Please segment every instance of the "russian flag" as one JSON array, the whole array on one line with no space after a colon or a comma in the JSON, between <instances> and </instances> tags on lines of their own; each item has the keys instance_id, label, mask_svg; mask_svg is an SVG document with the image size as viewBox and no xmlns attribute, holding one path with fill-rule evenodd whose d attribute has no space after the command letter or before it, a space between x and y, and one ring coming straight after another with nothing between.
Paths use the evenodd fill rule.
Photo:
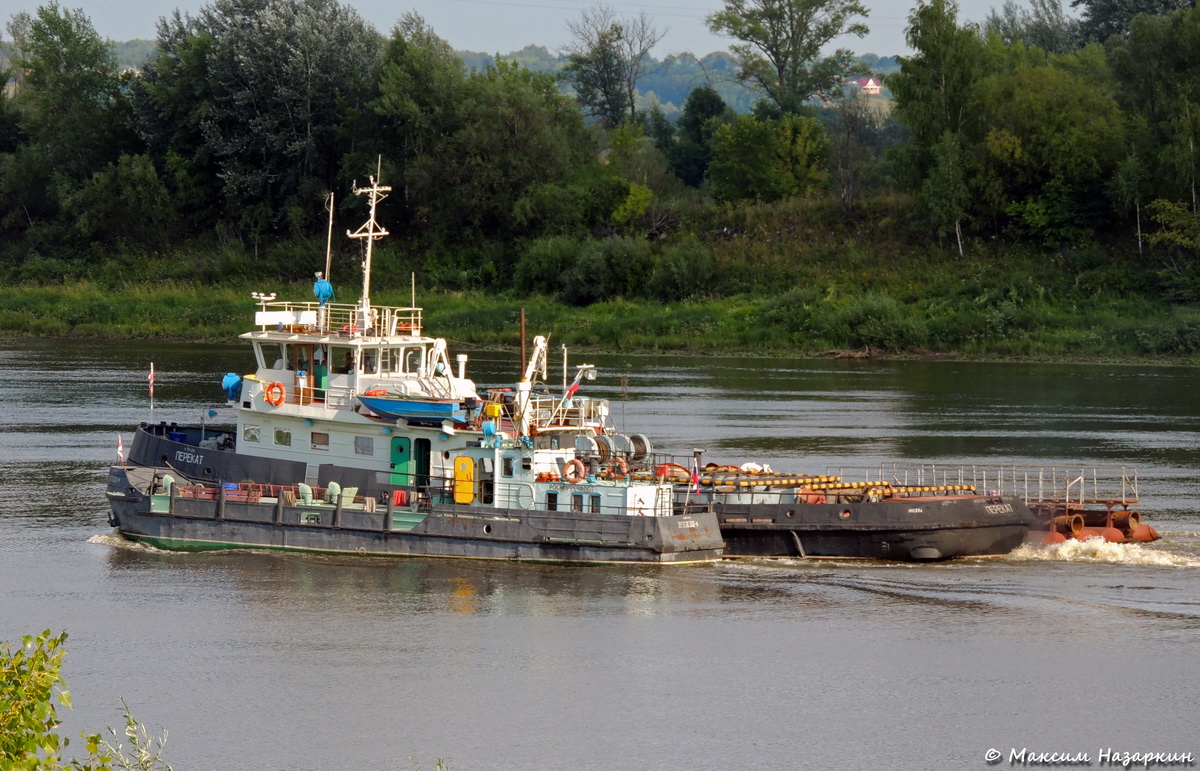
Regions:
<instances>
[{"instance_id":1,"label":"russian flag","mask_svg":"<svg viewBox=\"0 0 1200 771\"><path fill-rule=\"evenodd\" d=\"M693 486L693 493L700 493L700 480L698 468L698 464L695 458L693 460L693 466L691 472L691 478Z\"/></svg>"}]
</instances>

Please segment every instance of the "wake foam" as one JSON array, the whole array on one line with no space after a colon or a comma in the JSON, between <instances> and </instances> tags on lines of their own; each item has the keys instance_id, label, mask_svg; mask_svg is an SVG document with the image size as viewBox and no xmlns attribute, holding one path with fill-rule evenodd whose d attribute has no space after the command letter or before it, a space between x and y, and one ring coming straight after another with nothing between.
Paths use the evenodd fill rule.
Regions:
<instances>
[{"instance_id":1,"label":"wake foam","mask_svg":"<svg viewBox=\"0 0 1200 771\"><path fill-rule=\"evenodd\" d=\"M1082 541L1070 539L1059 544L1049 545L1039 545L1023 544L1008 555L1010 560L1067 561L1181 567L1200 567L1200 557L1173 553L1139 543L1110 543L1099 537L1090 537Z\"/></svg>"},{"instance_id":2,"label":"wake foam","mask_svg":"<svg viewBox=\"0 0 1200 771\"><path fill-rule=\"evenodd\" d=\"M87 542L94 544L98 544L114 548L136 551L160 553L165 554L166 552L148 544L132 541L114 533L110 534L99 534L91 536Z\"/></svg>"}]
</instances>

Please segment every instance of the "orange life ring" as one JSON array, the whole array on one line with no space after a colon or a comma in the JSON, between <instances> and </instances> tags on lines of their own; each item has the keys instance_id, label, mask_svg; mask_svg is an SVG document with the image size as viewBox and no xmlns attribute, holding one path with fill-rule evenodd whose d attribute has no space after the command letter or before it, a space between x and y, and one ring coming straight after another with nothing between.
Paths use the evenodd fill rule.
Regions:
<instances>
[{"instance_id":1,"label":"orange life ring","mask_svg":"<svg viewBox=\"0 0 1200 771\"><path fill-rule=\"evenodd\" d=\"M609 467L609 476L614 480L623 480L627 475L629 470L627 461L621 457L614 457Z\"/></svg>"},{"instance_id":2,"label":"orange life ring","mask_svg":"<svg viewBox=\"0 0 1200 771\"><path fill-rule=\"evenodd\" d=\"M264 398L271 406L278 406L283 403L286 393L283 385L280 381L276 381L269 384L264 390Z\"/></svg>"},{"instance_id":3,"label":"orange life ring","mask_svg":"<svg viewBox=\"0 0 1200 771\"><path fill-rule=\"evenodd\" d=\"M572 459L566 465L564 471L564 480L575 485L586 478L586 469L582 461L578 459Z\"/></svg>"}]
</instances>

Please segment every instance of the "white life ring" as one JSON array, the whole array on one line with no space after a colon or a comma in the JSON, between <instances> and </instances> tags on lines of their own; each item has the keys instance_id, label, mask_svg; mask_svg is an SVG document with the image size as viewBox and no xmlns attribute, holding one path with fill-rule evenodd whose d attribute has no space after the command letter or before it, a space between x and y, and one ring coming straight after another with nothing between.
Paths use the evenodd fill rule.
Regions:
<instances>
[{"instance_id":1,"label":"white life ring","mask_svg":"<svg viewBox=\"0 0 1200 771\"><path fill-rule=\"evenodd\" d=\"M569 461L566 465L564 471L564 480L570 483L575 484L583 481L587 476L585 467L582 461L576 458Z\"/></svg>"}]
</instances>

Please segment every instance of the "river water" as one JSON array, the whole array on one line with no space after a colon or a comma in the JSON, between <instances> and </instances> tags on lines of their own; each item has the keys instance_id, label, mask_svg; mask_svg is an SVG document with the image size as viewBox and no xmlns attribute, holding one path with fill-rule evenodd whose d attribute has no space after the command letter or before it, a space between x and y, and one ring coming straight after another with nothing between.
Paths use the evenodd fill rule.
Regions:
<instances>
[{"instance_id":1,"label":"river water","mask_svg":"<svg viewBox=\"0 0 1200 771\"><path fill-rule=\"evenodd\" d=\"M11 643L47 628L70 633L64 673L75 707L62 711L69 736L121 725L120 698L152 732L169 731L165 757L179 769L433 769L439 756L453 769L764 768L988 768L988 750L1002 754L995 767L1027 766L1013 752L1086 754L1093 767L1117 766L1122 753L1200 753L1200 391L1196 368L615 356L572 357L600 366L590 393L610 397L617 426L648 434L661 449L811 472L890 460L1137 467L1143 516L1165 536L1154 545L1023 548L1009 557L926 565L752 561L700 566L548 566L424 559L382 560L254 553L177 554L124 544L107 527L104 481L119 436L141 420L196 421L221 402L220 377L250 366L241 345L0 340L0 493L0 638ZM510 354L476 352L468 369L481 386L509 383L519 366ZM152 415L145 380L151 360L158 372Z\"/></svg>"}]
</instances>

